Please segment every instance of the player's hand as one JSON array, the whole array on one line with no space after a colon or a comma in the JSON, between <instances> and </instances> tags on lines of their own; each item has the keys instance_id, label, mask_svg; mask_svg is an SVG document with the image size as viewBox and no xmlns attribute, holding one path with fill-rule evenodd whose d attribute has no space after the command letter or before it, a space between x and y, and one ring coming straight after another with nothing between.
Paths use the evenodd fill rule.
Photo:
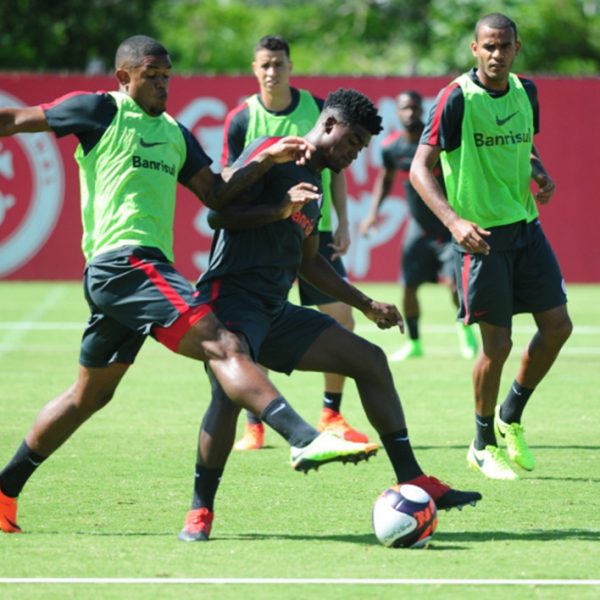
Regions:
<instances>
[{"instance_id":1,"label":"player's hand","mask_svg":"<svg viewBox=\"0 0 600 600\"><path fill-rule=\"evenodd\" d=\"M331 256L331 260L334 260L346 254L351 242L349 228L347 221L343 223L340 222L333 236L333 243L329 244L329 245L334 251Z\"/></svg>"},{"instance_id":2,"label":"player's hand","mask_svg":"<svg viewBox=\"0 0 600 600\"><path fill-rule=\"evenodd\" d=\"M487 230L482 228L472 222L458 218L451 224L449 228L455 240L470 253L480 253L488 256L490 250L490 245L483 239L492 233Z\"/></svg>"},{"instance_id":3,"label":"player's hand","mask_svg":"<svg viewBox=\"0 0 600 600\"><path fill-rule=\"evenodd\" d=\"M402 315L396 306L392 304L383 303L372 300L368 309L363 311L366 317L372 321L381 329L388 329L395 326L399 327L401 333L404 333L404 323Z\"/></svg>"},{"instance_id":4,"label":"player's hand","mask_svg":"<svg viewBox=\"0 0 600 600\"><path fill-rule=\"evenodd\" d=\"M275 164L279 164L287 162L294 161L299 165L304 165L311 157L316 150L315 146L302 137L294 136L288 136L281 139L263 151Z\"/></svg>"},{"instance_id":5,"label":"player's hand","mask_svg":"<svg viewBox=\"0 0 600 600\"><path fill-rule=\"evenodd\" d=\"M548 203L555 191L556 187L555 183L551 177L545 173L542 173L535 177L534 178L539 187L538 191L535 194L535 198L537 202L543 205Z\"/></svg>"},{"instance_id":6,"label":"player's hand","mask_svg":"<svg viewBox=\"0 0 600 600\"><path fill-rule=\"evenodd\" d=\"M377 222L377 217L370 215L363 219L359 225L359 231L360 235L364 237L368 235L371 229L375 229Z\"/></svg>"},{"instance_id":7,"label":"player's hand","mask_svg":"<svg viewBox=\"0 0 600 600\"><path fill-rule=\"evenodd\" d=\"M289 189L281 204L281 215L282 219L286 219L293 214L300 211L308 202L317 201L321 199L321 194L319 188L316 186L305 182L301 182Z\"/></svg>"}]
</instances>

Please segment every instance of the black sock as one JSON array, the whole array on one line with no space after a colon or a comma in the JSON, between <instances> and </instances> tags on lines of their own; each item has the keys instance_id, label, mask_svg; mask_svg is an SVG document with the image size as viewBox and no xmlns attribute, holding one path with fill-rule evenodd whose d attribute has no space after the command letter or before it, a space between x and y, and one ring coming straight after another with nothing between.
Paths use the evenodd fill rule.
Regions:
<instances>
[{"instance_id":1,"label":"black sock","mask_svg":"<svg viewBox=\"0 0 600 600\"><path fill-rule=\"evenodd\" d=\"M247 418L247 422L251 424L259 424L261 423L261 419L252 413L251 411L247 410L246 413Z\"/></svg>"},{"instance_id":2,"label":"black sock","mask_svg":"<svg viewBox=\"0 0 600 600\"><path fill-rule=\"evenodd\" d=\"M32 451L27 445L24 440L7 466L0 472L0 491L9 497L17 497L28 480L36 469L46 458Z\"/></svg>"},{"instance_id":3,"label":"black sock","mask_svg":"<svg viewBox=\"0 0 600 600\"><path fill-rule=\"evenodd\" d=\"M485 417L475 414L475 421L476 427L475 448L478 450L483 450L488 445L497 446L497 443L494 431L494 417L493 415Z\"/></svg>"},{"instance_id":4,"label":"black sock","mask_svg":"<svg viewBox=\"0 0 600 600\"><path fill-rule=\"evenodd\" d=\"M222 468L208 468L196 463L194 487L194 491L192 501L192 509L196 509L204 507L212 512L214 508L214 501L224 469Z\"/></svg>"},{"instance_id":5,"label":"black sock","mask_svg":"<svg viewBox=\"0 0 600 600\"><path fill-rule=\"evenodd\" d=\"M407 429L405 428L398 431L381 436L381 440L391 462L398 482L404 482L409 481L424 473L418 464L413 452L409 439Z\"/></svg>"},{"instance_id":6,"label":"black sock","mask_svg":"<svg viewBox=\"0 0 600 600\"><path fill-rule=\"evenodd\" d=\"M509 392L500 408L500 416L501 420L508 424L515 423L520 423L522 418L522 414L527 403L534 390L535 389L526 388L522 386L515 380L512 385Z\"/></svg>"},{"instance_id":7,"label":"black sock","mask_svg":"<svg viewBox=\"0 0 600 600\"><path fill-rule=\"evenodd\" d=\"M339 413L340 412L340 408L342 397L342 393L336 393L330 392L324 391L323 407L324 407Z\"/></svg>"},{"instance_id":8,"label":"black sock","mask_svg":"<svg viewBox=\"0 0 600 600\"><path fill-rule=\"evenodd\" d=\"M406 317L405 322L408 334L410 340L415 340L419 339L419 317Z\"/></svg>"},{"instance_id":9,"label":"black sock","mask_svg":"<svg viewBox=\"0 0 600 600\"><path fill-rule=\"evenodd\" d=\"M291 446L298 447L305 447L319 435L316 430L302 419L285 399L281 396L274 399L263 411L260 416L263 421L283 437Z\"/></svg>"}]
</instances>

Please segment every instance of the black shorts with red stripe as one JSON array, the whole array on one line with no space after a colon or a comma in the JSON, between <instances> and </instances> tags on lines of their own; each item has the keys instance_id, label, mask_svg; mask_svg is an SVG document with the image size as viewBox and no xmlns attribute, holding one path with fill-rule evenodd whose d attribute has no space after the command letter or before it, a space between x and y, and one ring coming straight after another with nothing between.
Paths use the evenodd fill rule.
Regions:
<instances>
[{"instance_id":1,"label":"black shorts with red stripe","mask_svg":"<svg viewBox=\"0 0 600 600\"><path fill-rule=\"evenodd\" d=\"M92 259L86 267L83 280L85 296L91 312L83 337L80 354L80 364L89 367L103 367L114 362L132 363L148 335L152 336L175 352L179 341L190 327L210 311L210 307L199 298L199 294L187 279L177 272L161 251L155 248L126 246L100 254Z\"/></svg>"},{"instance_id":2,"label":"black shorts with red stripe","mask_svg":"<svg viewBox=\"0 0 600 600\"><path fill-rule=\"evenodd\" d=\"M321 333L336 324L332 318L313 309L294 305L283 299L277 306L266 302L253 290L242 287L232 278L201 280L196 284L202 298L209 303L215 315L226 328L237 334L241 334L248 343L251 355L255 361L272 370L290 374Z\"/></svg>"},{"instance_id":3,"label":"black shorts with red stripe","mask_svg":"<svg viewBox=\"0 0 600 600\"><path fill-rule=\"evenodd\" d=\"M566 304L567 299L564 281L557 259L538 221L528 223L522 222L488 229L493 233L486 241L490 242L491 250L489 255L464 253L455 248L457 283L460 305L458 318L465 323L485 322L501 327L511 327L513 314L522 313L536 314Z\"/></svg>"}]
</instances>

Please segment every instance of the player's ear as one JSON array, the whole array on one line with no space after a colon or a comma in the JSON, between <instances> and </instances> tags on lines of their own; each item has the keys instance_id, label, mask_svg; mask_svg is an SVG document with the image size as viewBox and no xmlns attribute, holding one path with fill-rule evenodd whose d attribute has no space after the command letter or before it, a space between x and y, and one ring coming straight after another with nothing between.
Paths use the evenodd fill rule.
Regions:
<instances>
[{"instance_id":1,"label":"player's ear","mask_svg":"<svg viewBox=\"0 0 600 600\"><path fill-rule=\"evenodd\" d=\"M338 122L336 118L332 115L330 115L325 119L324 124L324 128L326 133L330 133Z\"/></svg>"},{"instance_id":2,"label":"player's ear","mask_svg":"<svg viewBox=\"0 0 600 600\"><path fill-rule=\"evenodd\" d=\"M120 68L116 70L115 75L120 85L123 86L127 85L130 81L130 76L128 71L124 69Z\"/></svg>"},{"instance_id":3,"label":"player's ear","mask_svg":"<svg viewBox=\"0 0 600 600\"><path fill-rule=\"evenodd\" d=\"M520 40L516 40L515 45L515 55L518 55L520 51L521 47L521 43Z\"/></svg>"}]
</instances>

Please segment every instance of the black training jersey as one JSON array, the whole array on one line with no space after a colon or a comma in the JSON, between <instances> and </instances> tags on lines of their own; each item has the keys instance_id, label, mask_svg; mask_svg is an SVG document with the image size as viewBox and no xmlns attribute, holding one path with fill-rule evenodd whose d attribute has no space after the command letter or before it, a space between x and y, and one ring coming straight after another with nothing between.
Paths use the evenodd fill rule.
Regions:
<instances>
[{"instance_id":1,"label":"black training jersey","mask_svg":"<svg viewBox=\"0 0 600 600\"><path fill-rule=\"evenodd\" d=\"M406 173L410 171L410 167L418 146L417 142L412 143L400 132L393 132L382 143L382 161L386 170L398 170ZM449 232L420 197L407 177L404 186L409 209L412 217L426 233L443 238L450 238ZM435 169L434 173L443 189L443 181L439 164Z\"/></svg>"},{"instance_id":2,"label":"black training jersey","mask_svg":"<svg viewBox=\"0 0 600 600\"><path fill-rule=\"evenodd\" d=\"M284 302L296 277L301 263L304 243L307 237L318 235L317 225L320 215L319 203L309 202L301 210L290 217L258 228L232 231L218 229L213 238L208 269L201 277L202 281L226 278L255 297L260 297L266 305L276 306ZM299 166L292 162L282 164L275 165L249 191L243 202L253 204L280 204L290 188L302 181L321 187L321 175L307 166ZM263 137L251 142L233 166L247 164L256 154L281 138Z\"/></svg>"},{"instance_id":3,"label":"black training jersey","mask_svg":"<svg viewBox=\"0 0 600 600\"><path fill-rule=\"evenodd\" d=\"M117 105L114 97L107 93L73 92L41 106L45 113L48 124L58 138L72 133L77 137L85 154L89 153L96 145L112 122L117 112ZM186 144L186 159L178 174L178 180L181 184L186 182L203 167L210 165L212 161L203 150L196 139L187 128L178 122Z\"/></svg>"},{"instance_id":4,"label":"black training jersey","mask_svg":"<svg viewBox=\"0 0 600 600\"><path fill-rule=\"evenodd\" d=\"M244 150L249 121L249 108L247 100L228 113L224 125L224 143L221 161L222 167L229 166L235 162ZM276 116L281 117L291 114L296 110L300 101L300 95L299 90L291 87L292 101L288 107L282 111L272 111L266 108L262 102L259 93L257 98L264 110ZM312 96L319 110L322 110L324 102L322 99Z\"/></svg>"},{"instance_id":5,"label":"black training jersey","mask_svg":"<svg viewBox=\"0 0 600 600\"><path fill-rule=\"evenodd\" d=\"M447 152L457 149L462 143L462 124L464 112L464 97L461 87L456 83L452 83L441 90L430 112L427 123L421 137L420 143L438 147ZM534 135L539 132L539 107L536 87L532 81L519 76L524 88L531 103L533 114ZM483 85L477 76L475 67L469 73L473 82L487 91L492 98L498 98L504 96L508 91L498 92L490 90Z\"/></svg>"}]
</instances>

